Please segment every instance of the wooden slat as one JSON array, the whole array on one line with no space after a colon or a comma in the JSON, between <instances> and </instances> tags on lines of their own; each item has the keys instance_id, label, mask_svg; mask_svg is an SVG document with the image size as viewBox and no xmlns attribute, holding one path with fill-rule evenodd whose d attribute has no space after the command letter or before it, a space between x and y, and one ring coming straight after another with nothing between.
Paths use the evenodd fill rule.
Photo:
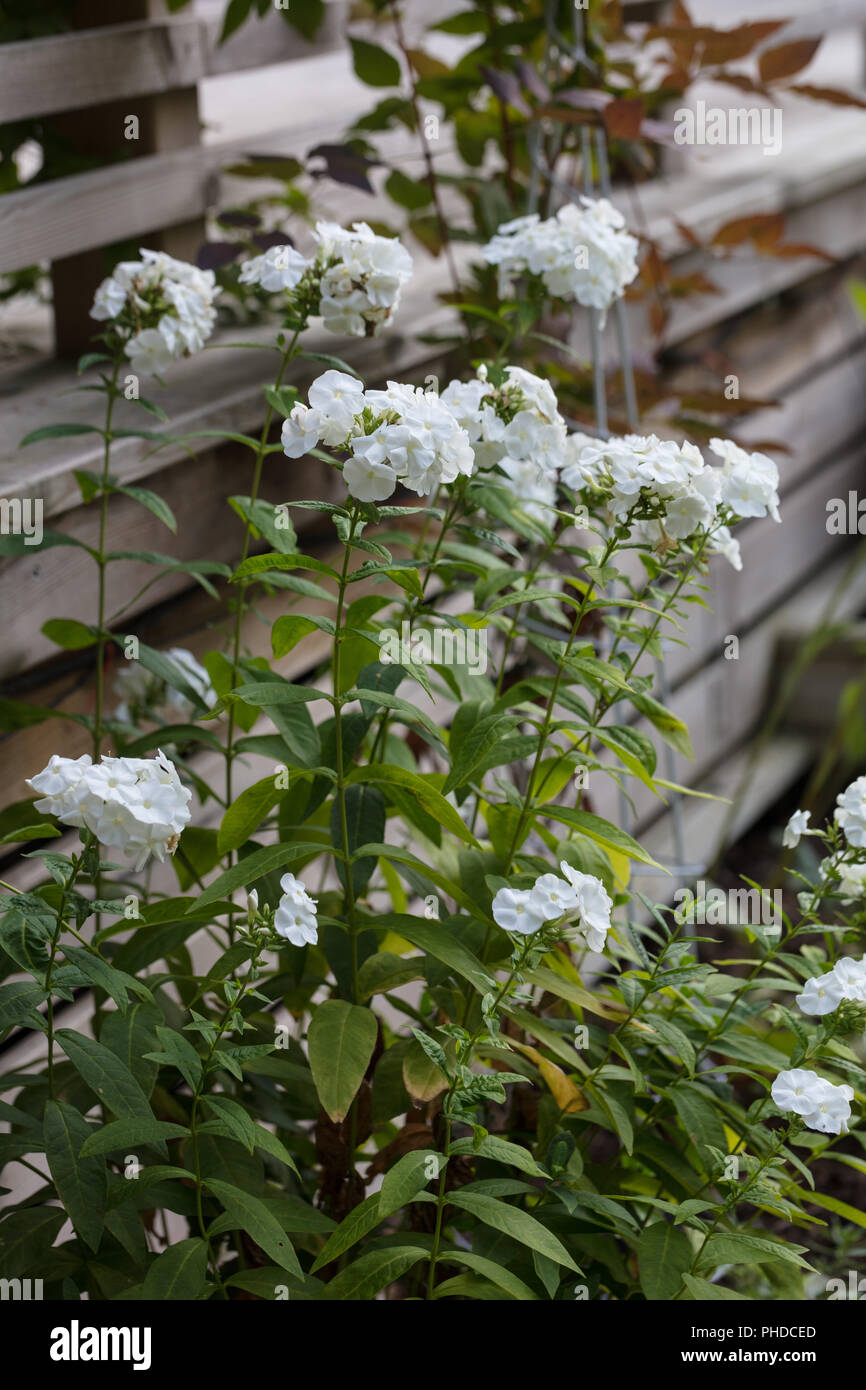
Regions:
<instances>
[{"instance_id":1,"label":"wooden slat","mask_svg":"<svg viewBox=\"0 0 866 1390\"><path fill-rule=\"evenodd\" d=\"M713 792L712 771L724 768L736 752L751 739L777 688L777 643L783 633L804 635L821 621L850 558L840 551L818 574L811 570L796 594L775 609L741 641L738 660L727 660L720 654L679 689L669 705L688 725L695 751L694 763L677 755L674 779L692 787L706 786ZM832 621L856 618L866 604L866 566L860 566L859 573L835 604ZM665 805L630 778L628 788L637 813L638 834L666 815ZM593 777L588 777L593 809L620 823L616 786L609 777ZM651 726L637 725L657 743ZM689 798L687 820L699 804ZM796 770L791 771L790 782L795 780Z\"/></svg>"},{"instance_id":2,"label":"wooden slat","mask_svg":"<svg viewBox=\"0 0 866 1390\"><path fill-rule=\"evenodd\" d=\"M260 21L252 20L223 45L218 43L223 5L215 6L212 15L183 15L159 21L123 24L0 45L0 124L82 108L122 98L130 99L194 85L207 77L306 58L339 45L346 0L330 0L328 13L314 42L308 42L274 12Z\"/></svg>"}]
</instances>

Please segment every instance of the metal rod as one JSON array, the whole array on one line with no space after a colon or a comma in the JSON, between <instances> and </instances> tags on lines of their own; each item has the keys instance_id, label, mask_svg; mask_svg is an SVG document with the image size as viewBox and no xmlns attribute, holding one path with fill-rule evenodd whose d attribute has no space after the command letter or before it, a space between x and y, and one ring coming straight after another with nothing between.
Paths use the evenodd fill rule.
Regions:
<instances>
[{"instance_id":1,"label":"metal rod","mask_svg":"<svg viewBox=\"0 0 866 1390\"><path fill-rule=\"evenodd\" d=\"M603 353L603 337L600 327L600 316L596 309L589 310L592 360L593 364L593 383L596 424L600 433L606 435L608 431L608 421ZM581 133L582 145L584 193L591 197L594 191L592 160L592 146L591 133L588 127L584 127Z\"/></svg>"}]
</instances>

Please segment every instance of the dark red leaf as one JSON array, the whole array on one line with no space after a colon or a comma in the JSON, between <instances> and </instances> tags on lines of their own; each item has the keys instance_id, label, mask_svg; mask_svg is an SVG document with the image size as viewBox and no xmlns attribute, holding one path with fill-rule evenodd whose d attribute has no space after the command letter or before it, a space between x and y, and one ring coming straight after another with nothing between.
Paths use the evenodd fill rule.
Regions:
<instances>
[{"instance_id":1,"label":"dark red leaf","mask_svg":"<svg viewBox=\"0 0 866 1390\"><path fill-rule=\"evenodd\" d=\"M196 256L196 265L202 270L215 270L219 269L235 260L244 249L240 244L220 241L218 242L208 242L202 245Z\"/></svg>"}]
</instances>

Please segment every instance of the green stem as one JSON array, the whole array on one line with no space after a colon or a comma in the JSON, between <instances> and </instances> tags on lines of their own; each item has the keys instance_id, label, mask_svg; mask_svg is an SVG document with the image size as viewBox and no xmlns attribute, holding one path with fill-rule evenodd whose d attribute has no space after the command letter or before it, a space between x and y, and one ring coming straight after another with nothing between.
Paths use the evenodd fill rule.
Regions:
<instances>
[{"instance_id":1,"label":"green stem","mask_svg":"<svg viewBox=\"0 0 866 1390\"><path fill-rule=\"evenodd\" d=\"M352 541L358 519L358 506L353 503L338 589L338 597L332 653L332 685L333 691L336 776L335 796L338 808L341 839L341 855L345 880L344 889L344 902L351 944L352 1002L358 1002L358 934L346 800L346 774L342 735L342 729L341 654L344 635L342 629Z\"/></svg>"},{"instance_id":2,"label":"green stem","mask_svg":"<svg viewBox=\"0 0 866 1390\"><path fill-rule=\"evenodd\" d=\"M593 593L593 586L588 583L580 604L575 614L565 651L560 661L550 694L531 772L528 780L526 792L506 862L502 871L504 876L508 874L522 839L524 828L531 809L535 779L545 751L553 719L557 695L565 673L566 665ZM616 538L612 537L606 543L600 565L603 570L616 546Z\"/></svg>"},{"instance_id":3,"label":"green stem","mask_svg":"<svg viewBox=\"0 0 866 1390\"><path fill-rule=\"evenodd\" d=\"M461 1079L460 1072L470 1067L475 1047L486 1034L486 1028L476 1030L460 1054L460 1068L451 1081L443 1103L443 1111L446 1123L445 1155L447 1160L450 1146L452 1123L449 1112L451 1100ZM428 1270L427 1297L431 1298L433 1293L435 1273L443 1225L443 1213L445 1201L446 1162L440 1172L437 1199L436 1223ZM526 937L520 942L518 959L513 962L510 972L495 994L490 1014L495 1012L510 989L516 977L522 969L528 955L533 948L532 937Z\"/></svg>"},{"instance_id":4,"label":"green stem","mask_svg":"<svg viewBox=\"0 0 866 1390\"><path fill-rule=\"evenodd\" d=\"M241 581L237 597L231 649L231 684L233 688L237 681L243 633L243 624L246 611L246 581ZM254 507L258 497L268 442L275 410L269 402L255 458L250 500L250 508ZM234 738L236 726L235 710L232 702L228 711L225 755L226 765L225 790L225 806L230 807L232 803L232 775L234 756ZM275 386L278 390L283 383L285 374L296 353L297 344L304 325L300 325L295 331L283 355ZM251 542L253 526L251 521L246 519L240 564L247 559Z\"/></svg>"},{"instance_id":5,"label":"green stem","mask_svg":"<svg viewBox=\"0 0 866 1390\"><path fill-rule=\"evenodd\" d=\"M106 643L105 624L106 580L106 544L108 511L111 443L113 439L112 427L115 402L119 395L117 380L121 364L120 357L115 357L110 383L107 387L107 397L104 436L103 468L101 480L99 538L96 560L98 568L97 646L96 659L96 686L93 731L93 759L98 762L101 755L104 709L104 670Z\"/></svg>"},{"instance_id":6,"label":"green stem","mask_svg":"<svg viewBox=\"0 0 866 1390\"><path fill-rule=\"evenodd\" d=\"M229 1003L216 1026L216 1032L202 1063L201 1075L193 1093L190 1117L190 1127L193 1150L196 1214L200 1233L207 1246L209 1260L218 1286L224 1299L228 1299L228 1294L220 1277L215 1254L204 1220L201 1168L199 1146L198 1126L197 1122L200 1103L203 1097L210 1063L234 1012L238 1010L251 982L251 976L254 972L258 957L254 956L250 964L250 970L236 998Z\"/></svg>"}]
</instances>

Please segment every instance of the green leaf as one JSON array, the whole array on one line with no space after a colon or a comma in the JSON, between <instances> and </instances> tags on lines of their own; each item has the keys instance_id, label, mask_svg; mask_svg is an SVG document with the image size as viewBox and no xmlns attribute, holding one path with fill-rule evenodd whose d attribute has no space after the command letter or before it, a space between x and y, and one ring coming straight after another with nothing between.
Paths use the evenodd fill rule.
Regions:
<instances>
[{"instance_id":1,"label":"green leaf","mask_svg":"<svg viewBox=\"0 0 866 1390\"><path fill-rule=\"evenodd\" d=\"M366 1072L375 1046L378 1027L376 1019L369 1009L354 1005L342 1000L330 1000L320 1005L313 1016L308 1035L309 1059L314 1081L322 1105L332 1121L338 1123L345 1119Z\"/></svg>"},{"instance_id":2,"label":"green leaf","mask_svg":"<svg viewBox=\"0 0 866 1390\"><path fill-rule=\"evenodd\" d=\"M49 1258L52 1245L67 1218L65 1211L51 1206L38 1206L13 1211L0 1222L0 1277L27 1277L32 1269L38 1278L40 1265Z\"/></svg>"},{"instance_id":3,"label":"green leaf","mask_svg":"<svg viewBox=\"0 0 866 1390\"><path fill-rule=\"evenodd\" d=\"M68 1029L60 1029L56 1035L57 1039L70 1061L90 1088L107 1107L120 1119L144 1118L150 1120L152 1115L148 1099L127 1066L106 1047L92 1039Z\"/></svg>"},{"instance_id":4,"label":"green leaf","mask_svg":"<svg viewBox=\"0 0 866 1390\"><path fill-rule=\"evenodd\" d=\"M245 1109L237 1102L225 1096L213 1094L205 1097L205 1103L217 1116L230 1137L243 1144L250 1153L255 1149L257 1139L256 1125Z\"/></svg>"},{"instance_id":5,"label":"green leaf","mask_svg":"<svg viewBox=\"0 0 866 1390\"><path fill-rule=\"evenodd\" d=\"M19 447L24 447L44 440L85 435L91 433L101 434L102 430L95 426L78 423L60 423L41 427L25 436L20 442Z\"/></svg>"},{"instance_id":6,"label":"green leaf","mask_svg":"<svg viewBox=\"0 0 866 1390\"><path fill-rule=\"evenodd\" d=\"M20 1023L31 1014L38 1014L38 1005L46 999L45 991L41 986L25 981L16 981L0 987L0 1034Z\"/></svg>"},{"instance_id":7,"label":"green leaf","mask_svg":"<svg viewBox=\"0 0 866 1390\"><path fill-rule=\"evenodd\" d=\"M427 955L431 955L471 983L479 993L485 994L496 986L481 963L458 938L450 934L439 924L406 914L389 914L375 918L370 925L378 929L391 931L401 936Z\"/></svg>"},{"instance_id":8,"label":"green leaf","mask_svg":"<svg viewBox=\"0 0 866 1390\"><path fill-rule=\"evenodd\" d=\"M94 1133L88 1125L86 1138L80 1152L82 1157L105 1154L118 1150L128 1150L136 1145L149 1144L188 1136L190 1132L188 1127L171 1122L160 1121L152 1117L146 1118L123 1119L110 1122Z\"/></svg>"},{"instance_id":9,"label":"green leaf","mask_svg":"<svg viewBox=\"0 0 866 1390\"><path fill-rule=\"evenodd\" d=\"M461 706L460 714L466 712L467 717L471 717L472 725L468 733L457 742L457 720L452 728L451 740L453 763L443 788L445 794L467 783L475 772L482 767L493 749L512 732L517 721L512 715L488 715L479 719L474 705Z\"/></svg>"},{"instance_id":10,"label":"green leaf","mask_svg":"<svg viewBox=\"0 0 866 1390\"><path fill-rule=\"evenodd\" d=\"M366 1235L379 1224L379 1192L374 1192L368 1196L346 1216L329 1238L310 1269L314 1274L320 1269L332 1262Z\"/></svg>"},{"instance_id":11,"label":"green leaf","mask_svg":"<svg viewBox=\"0 0 866 1390\"><path fill-rule=\"evenodd\" d=\"M149 1301L193 1301L201 1297L206 1289L208 1256L207 1243L199 1237L191 1237L170 1246L150 1265L141 1288L141 1299Z\"/></svg>"},{"instance_id":12,"label":"green leaf","mask_svg":"<svg viewBox=\"0 0 866 1390\"><path fill-rule=\"evenodd\" d=\"M614 753L627 769L651 791L657 792L652 775L655 769L655 751L650 741L629 728L612 728L596 729L592 731L597 740Z\"/></svg>"},{"instance_id":13,"label":"green leaf","mask_svg":"<svg viewBox=\"0 0 866 1390\"><path fill-rule=\"evenodd\" d=\"M125 1011L129 1003L127 989L131 988L137 993L143 992L149 994L147 987L137 980L112 966L105 960L84 948L64 946L64 954L68 962L75 965L96 989L104 991L118 1006L120 1010Z\"/></svg>"},{"instance_id":14,"label":"green leaf","mask_svg":"<svg viewBox=\"0 0 866 1390\"><path fill-rule=\"evenodd\" d=\"M474 5L472 9L457 12L440 22L430 26L431 30L444 32L449 34L464 35L486 32L488 22L486 16Z\"/></svg>"},{"instance_id":15,"label":"green leaf","mask_svg":"<svg viewBox=\"0 0 866 1390\"><path fill-rule=\"evenodd\" d=\"M431 783L427 778L402 767L392 765L376 764L368 767L353 769L350 778L350 784L365 783L374 783L408 790L437 822L466 843L478 848L478 843L457 811Z\"/></svg>"},{"instance_id":16,"label":"green leaf","mask_svg":"<svg viewBox=\"0 0 866 1390\"><path fill-rule=\"evenodd\" d=\"M819 1206L862 1228L866 1228L866 1213L837 1198L820 1193L808 1191L801 1188L794 1187L787 1192L797 1197L803 1202Z\"/></svg>"},{"instance_id":17,"label":"green leaf","mask_svg":"<svg viewBox=\"0 0 866 1390\"><path fill-rule=\"evenodd\" d=\"M299 858L314 856L323 852L334 852L331 848L315 842L302 842L298 843L269 845L255 851L218 877L186 910L187 914L197 912L202 908L229 895L238 888L251 886L257 881L271 872L285 867Z\"/></svg>"},{"instance_id":18,"label":"green leaf","mask_svg":"<svg viewBox=\"0 0 866 1390\"><path fill-rule=\"evenodd\" d=\"M405 1088L413 1099L425 1103L434 1098L449 1086L448 1077L415 1037L404 1054L402 1066L402 1077Z\"/></svg>"},{"instance_id":19,"label":"green leaf","mask_svg":"<svg viewBox=\"0 0 866 1390\"><path fill-rule=\"evenodd\" d=\"M661 735L665 742L689 759L694 759L694 753L687 727L678 717L649 695L632 693L631 702L653 725Z\"/></svg>"},{"instance_id":20,"label":"green leaf","mask_svg":"<svg viewBox=\"0 0 866 1390\"><path fill-rule=\"evenodd\" d=\"M288 789L277 787L274 775L269 775L244 790L226 811L219 827L217 845L221 856L240 847L248 840L277 802L281 801Z\"/></svg>"},{"instance_id":21,"label":"green leaf","mask_svg":"<svg viewBox=\"0 0 866 1390\"><path fill-rule=\"evenodd\" d=\"M399 86L401 79L400 64L392 54L378 46L357 38L349 36L355 72L360 79L369 86L380 87L390 87Z\"/></svg>"},{"instance_id":22,"label":"green leaf","mask_svg":"<svg viewBox=\"0 0 866 1390\"><path fill-rule=\"evenodd\" d=\"M805 1269L813 1268L801 1256L807 1252L807 1247L756 1236L746 1232L713 1235L705 1246L698 1264L698 1269L710 1269L729 1264L761 1264L776 1260L791 1263Z\"/></svg>"},{"instance_id":23,"label":"green leaf","mask_svg":"<svg viewBox=\"0 0 866 1390\"><path fill-rule=\"evenodd\" d=\"M254 1124L254 1141L255 1147L261 1149L288 1167L300 1178L300 1175L294 1159L280 1139L260 1124ZM323 1213L314 1212L313 1216L320 1219L327 1220ZM293 1229L290 1225L286 1229ZM298 1226L299 1231L303 1227Z\"/></svg>"},{"instance_id":24,"label":"green leaf","mask_svg":"<svg viewBox=\"0 0 866 1390\"><path fill-rule=\"evenodd\" d=\"M285 21L294 28L306 39L310 42L314 38L320 26L325 14L325 0L303 0L303 4L289 4L288 8L281 9L280 13Z\"/></svg>"},{"instance_id":25,"label":"green leaf","mask_svg":"<svg viewBox=\"0 0 866 1390\"><path fill-rule=\"evenodd\" d=\"M335 632L334 620L323 616L303 616L296 613L279 617L272 627L271 638L273 654L277 660L285 656L301 641L312 632L319 630L331 635Z\"/></svg>"},{"instance_id":26,"label":"green leaf","mask_svg":"<svg viewBox=\"0 0 866 1390\"><path fill-rule=\"evenodd\" d=\"M383 1220L411 1202L412 1198L440 1173L447 1160L444 1155L430 1149L413 1151L402 1156L387 1173L380 1190L379 1219ZM435 1168L431 1177L428 1171Z\"/></svg>"},{"instance_id":27,"label":"green leaf","mask_svg":"<svg viewBox=\"0 0 866 1390\"><path fill-rule=\"evenodd\" d=\"M415 211L430 204L433 196L430 186L426 181L411 179L399 170L394 170L386 181L385 188L389 196L401 206L411 211Z\"/></svg>"},{"instance_id":28,"label":"green leaf","mask_svg":"<svg viewBox=\"0 0 866 1390\"><path fill-rule=\"evenodd\" d=\"M711 1101L687 1081L669 1087L667 1093L675 1107L679 1118L692 1143L698 1151L702 1161L705 1165L709 1158L705 1151L707 1146L726 1152L728 1147L722 1122Z\"/></svg>"},{"instance_id":29,"label":"green leaf","mask_svg":"<svg viewBox=\"0 0 866 1390\"><path fill-rule=\"evenodd\" d=\"M30 555L60 546L75 547L86 550L89 555L95 555L91 549L75 537L51 530L43 530L38 543L34 543L36 534L30 529L27 534L11 532L5 535L0 535L0 557L17 557Z\"/></svg>"},{"instance_id":30,"label":"green leaf","mask_svg":"<svg viewBox=\"0 0 866 1390\"><path fill-rule=\"evenodd\" d=\"M278 508L272 503L260 499L254 500L244 496L233 496L227 500L237 514L254 528L254 533L264 538L276 552L284 554L294 553L297 549L297 535L289 518L287 507ZM289 415L291 406L284 413ZM294 388L284 388L284 390L294 390Z\"/></svg>"},{"instance_id":31,"label":"green leaf","mask_svg":"<svg viewBox=\"0 0 866 1390\"><path fill-rule=\"evenodd\" d=\"M153 514L173 533L177 533L177 522L171 509L164 500L151 490L128 485L114 485L111 491L131 498ZM161 438L157 434L149 437Z\"/></svg>"},{"instance_id":32,"label":"green leaf","mask_svg":"<svg viewBox=\"0 0 866 1390\"><path fill-rule=\"evenodd\" d=\"M450 1155L480 1155L494 1161L514 1167L532 1177L548 1178L548 1174L536 1161L526 1147L489 1134L482 1139L480 1146L476 1147L474 1139L470 1137L459 1139L450 1146Z\"/></svg>"},{"instance_id":33,"label":"green leaf","mask_svg":"<svg viewBox=\"0 0 866 1390\"><path fill-rule=\"evenodd\" d=\"M304 569L323 574L339 583L339 575L333 568L321 560L299 554L289 554L269 553L248 557L235 571L232 577L232 582L238 582L266 573L270 570L283 570Z\"/></svg>"},{"instance_id":34,"label":"green leaf","mask_svg":"<svg viewBox=\"0 0 866 1390\"><path fill-rule=\"evenodd\" d=\"M449 1192L450 1202L471 1214L481 1221L579 1274L579 1268L557 1237L536 1219L520 1209L495 1198L476 1192L472 1192L464 1188Z\"/></svg>"},{"instance_id":35,"label":"green leaf","mask_svg":"<svg viewBox=\"0 0 866 1390\"><path fill-rule=\"evenodd\" d=\"M218 1199L237 1226L244 1231L282 1268L301 1277L302 1271L291 1243L276 1218L262 1200L224 1181L208 1177L204 1179L204 1184Z\"/></svg>"},{"instance_id":36,"label":"green leaf","mask_svg":"<svg viewBox=\"0 0 866 1390\"><path fill-rule=\"evenodd\" d=\"M381 1290L399 1278L418 1261L427 1257L427 1252L422 1246L393 1246L388 1248L371 1251L361 1256L338 1274L329 1284L325 1285L321 1296L323 1300L344 1302L371 1300Z\"/></svg>"},{"instance_id":37,"label":"green leaf","mask_svg":"<svg viewBox=\"0 0 866 1390\"><path fill-rule=\"evenodd\" d=\"M21 827L0 837L0 844L24 842L35 839L59 837L61 833L59 829L49 822L41 822Z\"/></svg>"},{"instance_id":38,"label":"green leaf","mask_svg":"<svg viewBox=\"0 0 866 1390\"><path fill-rule=\"evenodd\" d=\"M384 838L386 825L386 809L383 795L374 785L354 784L345 788L344 797L347 842L345 852L352 857L351 874L354 894L356 898L362 895L376 867L376 856L354 857L358 848L370 842L378 842ZM335 796L331 806L330 830L333 843L343 849L344 831L339 799ZM346 887L346 867L339 858L336 865L341 884Z\"/></svg>"},{"instance_id":39,"label":"green leaf","mask_svg":"<svg viewBox=\"0 0 866 1390\"><path fill-rule=\"evenodd\" d=\"M107 1196L107 1176L104 1160L83 1154L83 1149L92 1131L87 1122L72 1105L48 1099L46 1103L43 1130L47 1161L59 1197L78 1234L94 1252L98 1249L104 1226Z\"/></svg>"},{"instance_id":40,"label":"green leaf","mask_svg":"<svg viewBox=\"0 0 866 1390\"><path fill-rule=\"evenodd\" d=\"M667 1301L673 1299L680 1289L683 1274L690 1269L694 1260L694 1252L690 1242L683 1230L670 1222L659 1221L645 1227L639 1239L637 1248L641 1287L647 1299L655 1301Z\"/></svg>"},{"instance_id":41,"label":"green leaf","mask_svg":"<svg viewBox=\"0 0 866 1390\"><path fill-rule=\"evenodd\" d=\"M56 644L66 650L81 650L94 645L98 639L98 634L95 629L77 620L71 619L49 619L41 628L42 633Z\"/></svg>"},{"instance_id":42,"label":"green leaf","mask_svg":"<svg viewBox=\"0 0 866 1390\"><path fill-rule=\"evenodd\" d=\"M9 732L35 725L53 718L72 719L79 724L83 722L81 717L71 716L63 711L50 707L35 705L15 700L0 698L0 731ZM35 816L39 813L31 813Z\"/></svg>"},{"instance_id":43,"label":"green leaf","mask_svg":"<svg viewBox=\"0 0 866 1390\"><path fill-rule=\"evenodd\" d=\"M542 812L543 816L574 827L598 843L628 857L656 868L660 867L632 837L611 822L586 811L560 806L546 805Z\"/></svg>"},{"instance_id":44,"label":"green leaf","mask_svg":"<svg viewBox=\"0 0 866 1390\"><path fill-rule=\"evenodd\" d=\"M421 710L415 707L408 701L382 690L363 689L357 688L346 693L347 700L358 699L365 703L369 703L373 708L384 707L393 711L401 721L410 726L418 723L429 732L437 744L441 745L441 735L433 721Z\"/></svg>"},{"instance_id":45,"label":"green leaf","mask_svg":"<svg viewBox=\"0 0 866 1390\"><path fill-rule=\"evenodd\" d=\"M219 38L219 44L224 43L249 17L252 7L252 0L229 0L225 13L222 27Z\"/></svg>"},{"instance_id":46,"label":"green leaf","mask_svg":"<svg viewBox=\"0 0 866 1390\"><path fill-rule=\"evenodd\" d=\"M492 1259L462 1249L447 1252L438 1257L438 1263L460 1263L478 1272L516 1299L523 1301L538 1301L538 1295L509 1269L499 1265Z\"/></svg>"},{"instance_id":47,"label":"green leaf","mask_svg":"<svg viewBox=\"0 0 866 1390\"><path fill-rule=\"evenodd\" d=\"M192 1091L195 1092L201 1079L203 1064L201 1058L188 1038L174 1029L157 1025L156 1032L162 1051L158 1053L145 1054L150 1061L157 1061L160 1066L172 1065L178 1069Z\"/></svg>"},{"instance_id":48,"label":"green leaf","mask_svg":"<svg viewBox=\"0 0 866 1390\"><path fill-rule=\"evenodd\" d=\"M370 956L361 966L358 972L358 986L359 998L364 999L378 993L385 993L413 980L425 978L424 961L419 957L404 958L387 951Z\"/></svg>"},{"instance_id":49,"label":"green leaf","mask_svg":"<svg viewBox=\"0 0 866 1390\"><path fill-rule=\"evenodd\" d=\"M748 1296L687 1273L683 1275L682 1282L695 1300L704 1301L752 1301Z\"/></svg>"}]
</instances>

